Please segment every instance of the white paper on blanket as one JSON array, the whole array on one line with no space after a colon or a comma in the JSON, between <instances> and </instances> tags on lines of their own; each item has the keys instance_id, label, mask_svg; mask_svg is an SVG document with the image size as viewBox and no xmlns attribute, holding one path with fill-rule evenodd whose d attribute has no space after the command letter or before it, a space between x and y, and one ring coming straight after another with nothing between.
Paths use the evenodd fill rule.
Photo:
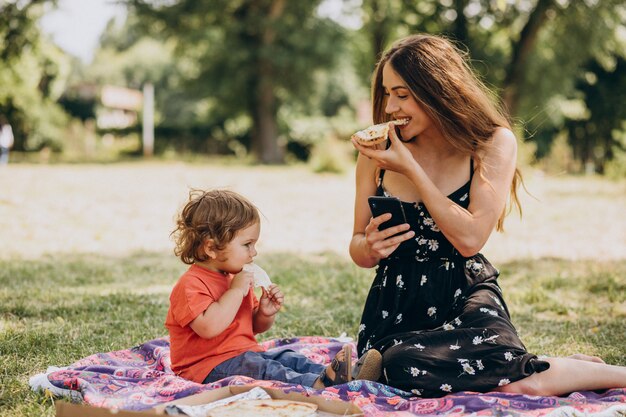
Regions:
<instances>
[{"instance_id":1,"label":"white paper on blanket","mask_svg":"<svg viewBox=\"0 0 626 417\"><path fill-rule=\"evenodd\" d=\"M243 400L266 399L272 399L266 391L259 387L255 387L249 391L206 404L192 406L184 405L171 405L166 407L164 411L168 415L186 415L192 417L206 417L211 409L226 404L236 401Z\"/></svg>"},{"instance_id":2,"label":"white paper on blanket","mask_svg":"<svg viewBox=\"0 0 626 417\"><path fill-rule=\"evenodd\" d=\"M244 265L243 269L244 271L253 273L254 277L254 286L257 287L261 286L267 290L269 290L269 287L272 283L268 275L262 268L252 262L251 264Z\"/></svg>"}]
</instances>

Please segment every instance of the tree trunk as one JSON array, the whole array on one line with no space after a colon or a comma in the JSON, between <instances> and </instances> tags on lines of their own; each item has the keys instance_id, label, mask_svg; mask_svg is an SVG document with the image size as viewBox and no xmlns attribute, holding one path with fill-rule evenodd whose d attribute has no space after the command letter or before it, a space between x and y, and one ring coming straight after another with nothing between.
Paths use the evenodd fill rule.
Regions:
<instances>
[{"instance_id":1,"label":"tree trunk","mask_svg":"<svg viewBox=\"0 0 626 417\"><path fill-rule=\"evenodd\" d=\"M279 164L284 162L284 149L278 145L278 136L276 102L271 74L265 74L260 74L260 78L258 86L253 118L255 127L254 125L252 136L253 151L258 161L264 164ZM262 73L267 71L260 70Z\"/></svg>"},{"instance_id":2,"label":"tree trunk","mask_svg":"<svg viewBox=\"0 0 626 417\"><path fill-rule=\"evenodd\" d=\"M518 111L519 97L519 88L523 81L527 59L535 44L540 29L545 22L547 17L547 12L555 6L554 0L538 0L536 7L530 14L528 20L521 32L519 40L512 47L512 53L503 87L504 89L503 98L503 102L511 115L515 115Z\"/></svg>"},{"instance_id":3,"label":"tree trunk","mask_svg":"<svg viewBox=\"0 0 626 417\"><path fill-rule=\"evenodd\" d=\"M258 73L258 80L254 108L252 109L254 125L252 133L252 149L259 162L266 164L279 164L284 162L284 150L278 143L277 110L277 103L274 86L274 69L267 53L262 53L259 60ZM274 0L270 6L267 25L263 26L263 30L260 36L261 40L261 51L268 51L273 44L276 36L274 23L283 13L285 5L285 0Z\"/></svg>"},{"instance_id":4,"label":"tree trunk","mask_svg":"<svg viewBox=\"0 0 626 417\"><path fill-rule=\"evenodd\" d=\"M464 45L468 46L468 32L467 19L464 13L464 10L467 5L467 0L455 0L454 5L457 15L456 19L454 23L454 35L457 41L461 41Z\"/></svg>"},{"instance_id":5,"label":"tree trunk","mask_svg":"<svg viewBox=\"0 0 626 417\"><path fill-rule=\"evenodd\" d=\"M382 6L378 0L374 0L371 4L372 8L372 13L371 18L374 22L371 26L371 32L372 50L375 64L380 58L386 45L388 34L389 17L386 10L383 10L384 7L390 8L386 1L382 2L388 6Z\"/></svg>"}]
</instances>

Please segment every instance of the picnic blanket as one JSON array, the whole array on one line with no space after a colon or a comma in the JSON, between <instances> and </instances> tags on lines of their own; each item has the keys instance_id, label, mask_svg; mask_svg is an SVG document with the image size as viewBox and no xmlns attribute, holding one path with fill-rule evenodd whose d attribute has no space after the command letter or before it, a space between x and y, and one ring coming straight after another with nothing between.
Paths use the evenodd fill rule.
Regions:
<instances>
[{"instance_id":1,"label":"picnic blanket","mask_svg":"<svg viewBox=\"0 0 626 417\"><path fill-rule=\"evenodd\" d=\"M91 355L63 368L53 368L30 379L30 386L36 390L45 389L57 395L68 395L95 406L129 410L143 410L159 404L228 385L254 385L281 389L285 391L319 395L350 401L360 407L366 416L372 417L445 416L455 416L566 417L592 416L597 417L626 416L626 389L614 389L601 392L575 392L566 397L541 397L500 393L489 393L461 392L434 399L416 397L412 394L378 383L359 380L321 390L273 381L261 381L241 376L229 377L211 384L203 385L189 381L175 375L171 369L169 339L165 337L149 341L129 349ZM267 349L290 349L301 353L317 362L328 364L346 341L341 339L309 336L284 339L274 339L261 343Z\"/></svg>"}]
</instances>

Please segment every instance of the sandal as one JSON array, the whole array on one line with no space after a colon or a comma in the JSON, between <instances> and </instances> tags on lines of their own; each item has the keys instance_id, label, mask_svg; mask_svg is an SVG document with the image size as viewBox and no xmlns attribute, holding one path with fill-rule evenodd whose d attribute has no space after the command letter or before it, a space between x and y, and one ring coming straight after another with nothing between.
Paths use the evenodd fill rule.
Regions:
<instances>
[{"instance_id":1,"label":"sandal","mask_svg":"<svg viewBox=\"0 0 626 417\"><path fill-rule=\"evenodd\" d=\"M352 372L353 379L357 379L373 381L378 381L382 374L382 356L378 350L374 349L370 349L362 355L354 365Z\"/></svg>"},{"instance_id":2,"label":"sandal","mask_svg":"<svg viewBox=\"0 0 626 417\"><path fill-rule=\"evenodd\" d=\"M340 361L337 357L337 354L332 360L330 365L335 374L334 378L330 378L327 374L326 369L322 371L319 378L325 387L327 387L346 383L353 380L352 373L352 349L351 345L345 345L341 348L344 353L344 360Z\"/></svg>"}]
</instances>

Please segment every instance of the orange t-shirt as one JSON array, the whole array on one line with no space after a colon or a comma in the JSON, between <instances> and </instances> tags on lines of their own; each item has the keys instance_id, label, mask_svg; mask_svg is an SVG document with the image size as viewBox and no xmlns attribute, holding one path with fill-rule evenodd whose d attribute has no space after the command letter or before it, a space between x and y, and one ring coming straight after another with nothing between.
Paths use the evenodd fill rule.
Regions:
<instances>
[{"instance_id":1,"label":"orange t-shirt","mask_svg":"<svg viewBox=\"0 0 626 417\"><path fill-rule=\"evenodd\" d=\"M202 338L192 330L189 324L207 309L211 303L218 300L230 287L233 276L211 271L193 264L179 279L170 294L170 305L165 323L170 335L171 359L173 372L187 379L201 383L215 366L246 351L264 351L253 335L253 311L258 305L258 301L252 289L244 298L240 308L231 324L219 335L210 339Z\"/></svg>"}]
</instances>

